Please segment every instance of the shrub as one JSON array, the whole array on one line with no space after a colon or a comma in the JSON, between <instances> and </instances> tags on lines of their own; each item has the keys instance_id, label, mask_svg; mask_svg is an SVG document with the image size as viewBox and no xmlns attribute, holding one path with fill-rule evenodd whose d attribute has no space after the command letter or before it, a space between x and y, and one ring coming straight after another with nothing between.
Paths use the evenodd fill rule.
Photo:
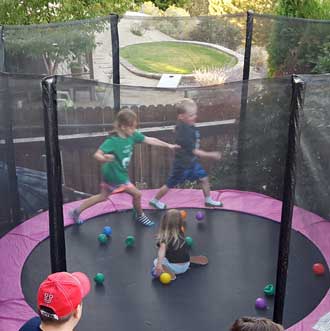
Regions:
<instances>
[{"instance_id":1,"label":"shrub","mask_svg":"<svg viewBox=\"0 0 330 331\"><path fill-rule=\"evenodd\" d=\"M134 23L132 24L131 24L130 28L130 32L135 35L138 36L143 36L143 33L144 35L146 29L145 28L142 24L138 23Z\"/></svg>"},{"instance_id":2,"label":"shrub","mask_svg":"<svg viewBox=\"0 0 330 331\"><path fill-rule=\"evenodd\" d=\"M228 68L203 68L194 71L195 79L201 86L217 85L222 84L227 80L228 76Z\"/></svg>"}]
</instances>

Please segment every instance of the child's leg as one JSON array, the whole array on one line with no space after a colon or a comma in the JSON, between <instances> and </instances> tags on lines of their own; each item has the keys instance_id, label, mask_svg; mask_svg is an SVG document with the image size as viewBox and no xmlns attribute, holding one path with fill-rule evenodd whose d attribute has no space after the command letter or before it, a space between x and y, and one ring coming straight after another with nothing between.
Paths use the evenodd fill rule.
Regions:
<instances>
[{"instance_id":1,"label":"child's leg","mask_svg":"<svg viewBox=\"0 0 330 331\"><path fill-rule=\"evenodd\" d=\"M100 193L96 195L92 196L84 201L79 207L75 209L70 212L70 215L76 224L77 222L78 224L83 223L79 218L80 213L86 209L98 203L105 201L109 195L110 194L106 189L102 188Z\"/></svg>"},{"instance_id":2,"label":"child's leg","mask_svg":"<svg viewBox=\"0 0 330 331\"><path fill-rule=\"evenodd\" d=\"M201 183L202 188L205 199L205 204L206 206L217 207L221 207L223 206L222 202L213 200L210 195L210 186L208 177L204 177L199 179Z\"/></svg>"},{"instance_id":3,"label":"child's leg","mask_svg":"<svg viewBox=\"0 0 330 331\"><path fill-rule=\"evenodd\" d=\"M131 195L133 200L133 206L137 214L137 218L136 220L140 223L146 226L150 226L154 225L154 222L149 219L144 213L141 205L141 201L142 193L133 185L128 186L130 187L125 188L125 192Z\"/></svg>"},{"instance_id":4,"label":"child's leg","mask_svg":"<svg viewBox=\"0 0 330 331\"><path fill-rule=\"evenodd\" d=\"M170 268L166 265L162 265L164 270L164 272L169 273L171 277L171 279L172 281L176 279L176 275L175 274L172 270L171 268Z\"/></svg>"},{"instance_id":5,"label":"child's leg","mask_svg":"<svg viewBox=\"0 0 330 331\"><path fill-rule=\"evenodd\" d=\"M159 201L169 190L169 189L167 185L163 185L157 193L155 197L151 200L150 200L149 204L158 209L166 209L166 204L160 201Z\"/></svg>"},{"instance_id":6,"label":"child's leg","mask_svg":"<svg viewBox=\"0 0 330 331\"><path fill-rule=\"evenodd\" d=\"M191 256L190 259L190 263L194 264L203 265L207 265L208 263L208 258L204 256Z\"/></svg>"}]
</instances>

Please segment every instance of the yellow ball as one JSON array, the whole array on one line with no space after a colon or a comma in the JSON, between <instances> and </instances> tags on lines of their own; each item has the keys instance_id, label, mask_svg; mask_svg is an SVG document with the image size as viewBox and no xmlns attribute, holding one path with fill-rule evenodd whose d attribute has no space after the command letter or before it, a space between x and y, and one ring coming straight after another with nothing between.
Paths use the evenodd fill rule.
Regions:
<instances>
[{"instance_id":1,"label":"yellow ball","mask_svg":"<svg viewBox=\"0 0 330 331\"><path fill-rule=\"evenodd\" d=\"M171 275L168 273L165 272L161 274L159 278L161 283L164 284L169 284L171 281Z\"/></svg>"}]
</instances>

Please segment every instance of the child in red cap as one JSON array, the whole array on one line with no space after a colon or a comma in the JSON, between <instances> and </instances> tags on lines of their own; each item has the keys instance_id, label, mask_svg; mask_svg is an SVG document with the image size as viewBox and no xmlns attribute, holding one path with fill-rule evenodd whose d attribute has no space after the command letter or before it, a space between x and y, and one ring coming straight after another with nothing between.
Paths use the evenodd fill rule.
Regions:
<instances>
[{"instance_id":1,"label":"child in red cap","mask_svg":"<svg viewBox=\"0 0 330 331\"><path fill-rule=\"evenodd\" d=\"M39 288L37 298L38 310L39 316L31 319L22 326L19 331L41 331L56 330L54 329L69 331L74 330L80 319L82 314L82 300L90 292L90 282L88 278L84 273L78 272L71 273L65 272L58 272L48 276L46 280L42 282Z\"/></svg>"}]
</instances>

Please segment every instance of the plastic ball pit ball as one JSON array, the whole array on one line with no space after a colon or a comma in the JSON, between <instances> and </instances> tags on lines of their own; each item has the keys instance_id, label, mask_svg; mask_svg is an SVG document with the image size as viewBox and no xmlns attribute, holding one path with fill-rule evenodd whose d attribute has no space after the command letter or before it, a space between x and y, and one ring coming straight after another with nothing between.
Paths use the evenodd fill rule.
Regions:
<instances>
[{"instance_id":1,"label":"plastic ball pit ball","mask_svg":"<svg viewBox=\"0 0 330 331\"><path fill-rule=\"evenodd\" d=\"M314 274L320 276L324 274L325 272L325 266L324 268L323 264L319 263L315 263L313 266L313 270Z\"/></svg>"},{"instance_id":2,"label":"plastic ball pit ball","mask_svg":"<svg viewBox=\"0 0 330 331\"><path fill-rule=\"evenodd\" d=\"M102 233L98 235L98 240L100 243L101 244L106 244L108 239L108 237L103 233Z\"/></svg>"},{"instance_id":3,"label":"plastic ball pit ball","mask_svg":"<svg viewBox=\"0 0 330 331\"><path fill-rule=\"evenodd\" d=\"M180 212L182 219L185 219L187 216L187 212L185 210L181 210Z\"/></svg>"},{"instance_id":4,"label":"plastic ball pit ball","mask_svg":"<svg viewBox=\"0 0 330 331\"><path fill-rule=\"evenodd\" d=\"M200 221L204 219L205 216L203 212L202 211L198 211L195 216L196 220Z\"/></svg>"},{"instance_id":5,"label":"plastic ball pit ball","mask_svg":"<svg viewBox=\"0 0 330 331\"><path fill-rule=\"evenodd\" d=\"M193 239L191 237L187 236L186 238L185 236L185 241L188 246L191 247L192 247L193 243Z\"/></svg>"},{"instance_id":6,"label":"plastic ball pit ball","mask_svg":"<svg viewBox=\"0 0 330 331\"><path fill-rule=\"evenodd\" d=\"M275 288L274 288L273 284L269 284L264 287L264 291L265 295L269 296L273 296L275 292Z\"/></svg>"},{"instance_id":7,"label":"plastic ball pit ball","mask_svg":"<svg viewBox=\"0 0 330 331\"><path fill-rule=\"evenodd\" d=\"M165 284L169 284L171 281L171 275L168 273L165 272L161 274L159 278L161 283L167 285Z\"/></svg>"},{"instance_id":8,"label":"plastic ball pit ball","mask_svg":"<svg viewBox=\"0 0 330 331\"><path fill-rule=\"evenodd\" d=\"M127 247L131 247L134 246L135 242L135 237L133 236L127 236L126 240L125 238L125 243Z\"/></svg>"},{"instance_id":9,"label":"plastic ball pit ball","mask_svg":"<svg viewBox=\"0 0 330 331\"><path fill-rule=\"evenodd\" d=\"M97 273L94 277L94 279L95 283L100 285L103 284L105 277L103 273Z\"/></svg>"},{"instance_id":10,"label":"plastic ball pit ball","mask_svg":"<svg viewBox=\"0 0 330 331\"><path fill-rule=\"evenodd\" d=\"M103 229L103 234L104 234L108 237L110 237L112 234L112 228L109 226L105 226Z\"/></svg>"},{"instance_id":11,"label":"plastic ball pit ball","mask_svg":"<svg viewBox=\"0 0 330 331\"><path fill-rule=\"evenodd\" d=\"M267 307L267 303L265 299L263 298L257 298L255 303L255 307L260 310L265 310Z\"/></svg>"}]
</instances>

